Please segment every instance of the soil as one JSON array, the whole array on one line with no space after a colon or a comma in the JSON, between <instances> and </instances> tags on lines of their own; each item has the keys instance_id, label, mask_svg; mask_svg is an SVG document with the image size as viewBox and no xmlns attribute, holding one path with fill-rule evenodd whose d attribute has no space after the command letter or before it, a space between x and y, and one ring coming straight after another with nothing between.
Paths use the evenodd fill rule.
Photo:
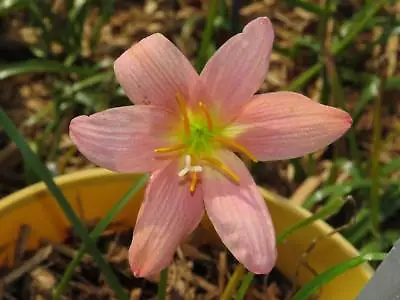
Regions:
<instances>
[{"instance_id":1,"label":"soil","mask_svg":"<svg viewBox=\"0 0 400 300\"><path fill-rule=\"evenodd\" d=\"M12 266L0 268L0 298L9 300L14 299L51 299L52 292L59 282L73 257L81 246L78 238L71 234L63 244L54 244L44 241L36 251L25 251L24 246L24 240L29 238L29 228L21 228L20 237L15 247L16 253ZM233 273L236 261L225 249L214 244L204 243L204 239L192 238L178 249L173 262L168 269L168 286L167 290L169 299L219 299L229 279ZM152 299L156 297L159 275L144 279L133 277L127 260L128 250L132 235L132 229L116 233L111 226L109 230L104 232L98 240L98 245L103 254L131 299ZM114 299L113 291L109 288L91 256L86 254L74 273L63 299ZM288 300L295 290L289 280L282 275L278 270L274 269L268 276L256 275L245 299L282 300ZM193 235L198 237L204 233L200 227Z\"/></svg>"}]
</instances>

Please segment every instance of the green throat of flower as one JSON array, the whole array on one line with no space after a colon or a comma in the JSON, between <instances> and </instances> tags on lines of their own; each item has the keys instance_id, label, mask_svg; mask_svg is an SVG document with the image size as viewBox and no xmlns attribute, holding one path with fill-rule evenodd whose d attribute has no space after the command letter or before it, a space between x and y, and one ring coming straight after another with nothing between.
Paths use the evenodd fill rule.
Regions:
<instances>
[{"instance_id":1,"label":"green throat of flower","mask_svg":"<svg viewBox=\"0 0 400 300\"><path fill-rule=\"evenodd\" d=\"M199 101L197 109L189 109L187 102L182 95L178 92L176 99L179 106L180 113L183 124L181 132L179 136L180 143L167 147L157 148L153 151L160 154L169 153L175 153L180 156L184 156L184 167L179 171L178 176L190 179L190 192L194 193L196 187L201 177L199 176L203 170L203 165L208 165L223 174L233 182L239 185L239 177L221 161L213 156L214 151L221 148L227 148L233 151L243 153L252 160L256 161L255 157L244 147L228 136L224 135L223 128L216 126L209 111L203 102Z\"/></svg>"}]
</instances>

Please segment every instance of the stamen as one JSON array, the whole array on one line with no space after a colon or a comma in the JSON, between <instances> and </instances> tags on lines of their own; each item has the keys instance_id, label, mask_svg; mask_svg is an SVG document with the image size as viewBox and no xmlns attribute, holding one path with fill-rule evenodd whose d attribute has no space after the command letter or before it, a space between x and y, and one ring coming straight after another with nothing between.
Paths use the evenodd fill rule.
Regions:
<instances>
[{"instance_id":1,"label":"stamen","mask_svg":"<svg viewBox=\"0 0 400 300\"><path fill-rule=\"evenodd\" d=\"M213 138L218 142L230 148L235 151L235 150L244 154L245 155L254 162L257 162L257 160L253 154L251 154L247 148L243 146L231 139L223 137L214 136Z\"/></svg>"},{"instance_id":2,"label":"stamen","mask_svg":"<svg viewBox=\"0 0 400 300\"><path fill-rule=\"evenodd\" d=\"M200 110L201 109L204 114L206 118L208 130L209 128L210 132L213 128L212 124L212 120L209 112L207 108L203 102L201 100L199 103Z\"/></svg>"},{"instance_id":3,"label":"stamen","mask_svg":"<svg viewBox=\"0 0 400 300\"><path fill-rule=\"evenodd\" d=\"M168 147L162 147L154 149L154 152L159 153L168 153L182 150L186 148L187 146L184 144L178 144Z\"/></svg>"},{"instance_id":4,"label":"stamen","mask_svg":"<svg viewBox=\"0 0 400 300\"><path fill-rule=\"evenodd\" d=\"M182 94L178 92L176 95L176 99L179 106L179 108L183 118L184 127L185 135L188 137L190 134L190 126L188 114L187 109L187 103L185 99Z\"/></svg>"},{"instance_id":5,"label":"stamen","mask_svg":"<svg viewBox=\"0 0 400 300\"><path fill-rule=\"evenodd\" d=\"M239 184L240 180L237 174L236 174L231 170L224 164L222 162L215 158L211 157L203 157L202 159L208 162L211 166L228 176L234 183Z\"/></svg>"},{"instance_id":6,"label":"stamen","mask_svg":"<svg viewBox=\"0 0 400 300\"><path fill-rule=\"evenodd\" d=\"M198 176L196 172L192 172L191 175L191 182L190 187L189 189L191 193L194 193L196 187L198 182Z\"/></svg>"}]
</instances>

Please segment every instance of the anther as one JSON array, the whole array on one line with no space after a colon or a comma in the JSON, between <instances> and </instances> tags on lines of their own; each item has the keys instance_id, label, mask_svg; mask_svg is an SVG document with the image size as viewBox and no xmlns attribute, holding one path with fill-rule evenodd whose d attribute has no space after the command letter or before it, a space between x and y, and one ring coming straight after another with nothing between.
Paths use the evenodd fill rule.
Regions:
<instances>
[{"instance_id":1,"label":"anther","mask_svg":"<svg viewBox=\"0 0 400 300\"><path fill-rule=\"evenodd\" d=\"M250 153L250 152L247 148L243 146L231 139L223 137L214 136L213 139L218 142L230 148L234 151L241 152L254 162L257 162L257 160L254 155Z\"/></svg>"},{"instance_id":2,"label":"anther","mask_svg":"<svg viewBox=\"0 0 400 300\"><path fill-rule=\"evenodd\" d=\"M187 146L184 144L178 144L168 147L162 147L154 149L154 152L159 153L169 153L177 151L184 150Z\"/></svg>"},{"instance_id":3,"label":"anther","mask_svg":"<svg viewBox=\"0 0 400 300\"><path fill-rule=\"evenodd\" d=\"M190 187L189 189L191 193L194 193L195 189L197 185L198 180L198 176L196 172L192 172L191 175L191 182Z\"/></svg>"},{"instance_id":4,"label":"anther","mask_svg":"<svg viewBox=\"0 0 400 300\"><path fill-rule=\"evenodd\" d=\"M203 157L202 159L209 163L211 166L212 167L216 169L225 175L230 179L236 184L239 184L240 182L238 175L228 168L224 163L217 159L212 157Z\"/></svg>"},{"instance_id":5,"label":"anther","mask_svg":"<svg viewBox=\"0 0 400 300\"><path fill-rule=\"evenodd\" d=\"M198 103L201 110L205 116L206 118L208 130L210 130L210 132L213 128L212 124L212 120L209 112L207 108L203 102L201 101Z\"/></svg>"},{"instance_id":6,"label":"anther","mask_svg":"<svg viewBox=\"0 0 400 300\"><path fill-rule=\"evenodd\" d=\"M187 103L185 99L182 94L178 92L176 95L176 100L178 104L183 120L185 135L188 136L190 135L190 126L187 108Z\"/></svg>"}]
</instances>

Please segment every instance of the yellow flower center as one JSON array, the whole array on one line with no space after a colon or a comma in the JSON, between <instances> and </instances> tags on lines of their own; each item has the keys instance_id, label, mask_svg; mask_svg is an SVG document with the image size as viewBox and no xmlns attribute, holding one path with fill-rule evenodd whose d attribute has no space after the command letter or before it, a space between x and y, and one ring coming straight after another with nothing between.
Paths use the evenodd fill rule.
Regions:
<instances>
[{"instance_id":1,"label":"yellow flower center","mask_svg":"<svg viewBox=\"0 0 400 300\"><path fill-rule=\"evenodd\" d=\"M256 161L255 157L243 146L224 134L223 127L217 126L210 112L203 102L199 101L196 108L189 108L187 102L182 95L178 92L176 99L179 106L182 128L178 135L180 142L174 145L155 149L154 151L161 154L166 153L175 153L184 157L184 167L179 171L178 176L185 178L189 177L191 181L189 189L193 194L200 179L199 176L203 170L203 165L208 165L215 169L226 176L235 183L239 185L239 177L221 161L213 156L214 151L222 147L227 148L233 151L243 153L252 160Z\"/></svg>"}]
</instances>

